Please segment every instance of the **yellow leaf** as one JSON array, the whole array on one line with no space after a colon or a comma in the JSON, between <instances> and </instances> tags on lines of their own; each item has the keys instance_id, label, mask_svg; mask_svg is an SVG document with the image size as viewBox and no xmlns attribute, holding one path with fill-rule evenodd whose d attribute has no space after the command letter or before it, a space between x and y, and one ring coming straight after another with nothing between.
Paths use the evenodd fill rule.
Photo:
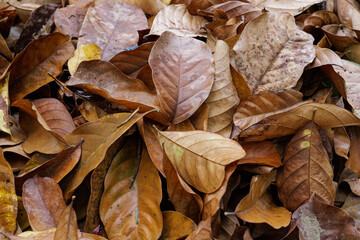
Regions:
<instances>
[{"instance_id":1,"label":"yellow leaf","mask_svg":"<svg viewBox=\"0 0 360 240\"><path fill-rule=\"evenodd\" d=\"M82 61L86 61L95 60L101 59L101 51L102 51L100 47L93 43L88 43L90 44L83 45L76 49L73 57L68 60L68 68L71 75L74 75L78 66Z\"/></svg>"}]
</instances>

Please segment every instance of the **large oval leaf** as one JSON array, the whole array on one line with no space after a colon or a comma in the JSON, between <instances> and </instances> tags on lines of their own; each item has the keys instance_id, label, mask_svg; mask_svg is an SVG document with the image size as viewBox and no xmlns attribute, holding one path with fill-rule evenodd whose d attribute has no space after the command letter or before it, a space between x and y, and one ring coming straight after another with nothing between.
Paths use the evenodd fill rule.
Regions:
<instances>
[{"instance_id":1,"label":"large oval leaf","mask_svg":"<svg viewBox=\"0 0 360 240\"><path fill-rule=\"evenodd\" d=\"M205 43L195 39L178 36L170 32L164 32L155 44L150 54L149 63L152 70L152 74L157 93L160 104L161 112L165 114L169 120L174 124L184 121L192 115L207 98L214 80L214 73L213 58L211 52Z\"/></svg>"},{"instance_id":2,"label":"large oval leaf","mask_svg":"<svg viewBox=\"0 0 360 240\"><path fill-rule=\"evenodd\" d=\"M287 13L276 14L272 13L264 13L247 24L234 47L234 51L232 55L232 64L244 77L252 92L257 93L261 91L268 90L278 91L295 86L302 73L305 66L313 61L315 57L315 51L313 45L313 37L310 35L298 29L292 16Z\"/></svg>"},{"instance_id":3,"label":"large oval leaf","mask_svg":"<svg viewBox=\"0 0 360 240\"><path fill-rule=\"evenodd\" d=\"M332 180L333 178L333 171L328 154L323 144L317 125L311 121L293 137L287 147L284 158L283 167L279 172L277 177L278 195L285 207L292 211L294 211L301 205L308 201L313 193L319 196L321 200L329 204L333 204L335 196L335 187Z\"/></svg>"},{"instance_id":4,"label":"large oval leaf","mask_svg":"<svg viewBox=\"0 0 360 240\"><path fill-rule=\"evenodd\" d=\"M202 192L209 193L216 191L221 185L225 177L225 166L245 156L245 152L238 142L225 138L217 134L201 131L174 132L168 131L159 131L159 140L175 169L182 178L188 183Z\"/></svg>"},{"instance_id":5,"label":"large oval leaf","mask_svg":"<svg viewBox=\"0 0 360 240\"><path fill-rule=\"evenodd\" d=\"M94 43L102 49L102 59L107 61L119 52L121 52L124 48L136 46L138 41L138 30L148 29L148 25L146 17L143 11L138 7L132 5L116 2L104 1L94 7L90 7L87 11L85 18L79 33L78 47L90 43Z\"/></svg>"},{"instance_id":6,"label":"large oval leaf","mask_svg":"<svg viewBox=\"0 0 360 240\"><path fill-rule=\"evenodd\" d=\"M163 222L160 208L160 204L162 197L160 177L156 168L153 164L146 150L143 151L138 174L132 188L130 188L132 179L136 171L137 159L137 144L133 142L130 138L124 147L113 160L106 176L104 185L105 185L104 193L100 205L100 216L105 228L107 234L110 239L157 239L161 236Z\"/></svg>"}]
</instances>

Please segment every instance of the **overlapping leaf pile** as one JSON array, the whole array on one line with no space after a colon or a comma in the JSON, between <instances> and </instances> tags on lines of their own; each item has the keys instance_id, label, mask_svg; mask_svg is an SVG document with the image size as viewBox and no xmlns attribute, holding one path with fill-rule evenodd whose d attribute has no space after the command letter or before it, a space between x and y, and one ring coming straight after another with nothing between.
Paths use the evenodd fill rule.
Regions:
<instances>
[{"instance_id":1,"label":"overlapping leaf pile","mask_svg":"<svg viewBox=\"0 0 360 240\"><path fill-rule=\"evenodd\" d=\"M266 0L233 1L219 0L54 0L14 1L0 2L0 148L0 239L188 239L360 239L360 84L360 5L352 0L338 0L325 3L315 0L280 1Z\"/></svg>"}]
</instances>

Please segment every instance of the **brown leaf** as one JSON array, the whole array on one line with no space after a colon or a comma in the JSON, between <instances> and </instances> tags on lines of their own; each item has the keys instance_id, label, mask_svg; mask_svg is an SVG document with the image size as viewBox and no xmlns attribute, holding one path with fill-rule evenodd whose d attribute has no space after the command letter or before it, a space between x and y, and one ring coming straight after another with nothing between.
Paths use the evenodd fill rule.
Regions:
<instances>
[{"instance_id":1,"label":"brown leaf","mask_svg":"<svg viewBox=\"0 0 360 240\"><path fill-rule=\"evenodd\" d=\"M166 115L169 121L174 124L184 121L192 115L207 98L214 80L214 75L213 59L211 53L206 44L200 41L195 39L177 36L170 32L164 32L155 44L150 54L149 60L149 64L152 69L153 78L157 93L157 98L160 103L161 112Z\"/></svg>"},{"instance_id":2,"label":"brown leaf","mask_svg":"<svg viewBox=\"0 0 360 240\"><path fill-rule=\"evenodd\" d=\"M206 219L208 220L204 220L199 223L197 227L185 240L205 240L212 239L211 220L211 218Z\"/></svg>"},{"instance_id":3,"label":"brown leaf","mask_svg":"<svg viewBox=\"0 0 360 240\"><path fill-rule=\"evenodd\" d=\"M275 93L268 91L260 92L259 94L250 96L244 101L241 102L237 108L236 112L233 117L235 126L239 127L241 129L245 129L250 126L268 117L279 113L284 112L297 106L301 105L302 95L300 92L290 89L288 89L281 93Z\"/></svg>"},{"instance_id":4,"label":"brown leaf","mask_svg":"<svg viewBox=\"0 0 360 240\"><path fill-rule=\"evenodd\" d=\"M346 57L346 58L355 63L360 64L360 43L358 44L352 44L348 46L345 50L344 54Z\"/></svg>"},{"instance_id":5,"label":"brown leaf","mask_svg":"<svg viewBox=\"0 0 360 240\"><path fill-rule=\"evenodd\" d=\"M351 0L337 0L335 2L337 13L342 24L347 25L345 26L351 27L356 29L360 29L360 5L358 2Z\"/></svg>"},{"instance_id":6,"label":"brown leaf","mask_svg":"<svg viewBox=\"0 0 360 240\"><path fill-rule=\"evenodd\" d=\"M178 174L189 184L193 186L202 192L207 193L211 193L219 189L225 177L225 166L245 156L245 153L241 146L236 142L216 134L202 131L191 131L183 132L159 131L158 139L165 152Z\"/></svg>"},{"instance_id":7,"label":"brown leaf","mask_svg":"<svg viewBox=\"0 0 360 240\"><path fill-rule=\"evenodd\" d=\"M319 128L315 123L311 121L292 138L286 149L283 164L283 168L279 170L277 178L278 194L280 199L286 208L293 211L310 199L312 194L316 194L324 202L328 204L333 204L335 196L335 187L332 180L333 178L333 172L328 154L324 146L319 132ZM314 117L318 117L317 112L316 112Z\"/></svg>"},{"instance_id":8,"label":"brown leaf","mask_svg":"<svg viewBox=\"0 0 360 240\"><path fill-rule=\"evenodd\" d=\"M76 2L76 4L70 5L64 8L61 8L56 11L54 15L54 20L55 24L59 31L63 33L63 34L70 35L73 37L79 37L79 32L87 11L89 7L93 7L94 5L93 0L81 0Z\"/></svg>"},{"instance_id":9,"label":"brown leaf","mask_svg":"<svg viewBox=\"0 0 360 240\"><path fill-rule=\"evenodd\" d=\"M238 93L239 98L242 100L246 100L247 97L251 95L252 95L252 93L248 85L242 75L231 65L230 64L230 69L234 84ZM234 44L237 42L237 39L236 42ZM232 49L231 47L230 49Z\"/></svg>"},{"instance_id":10,"label":"brown leaf","mask_svg":"<svg viewBox=\"0 0 360 240\"><path fill-rule=\"evenodd\" d=\"M316 56L314 60L311 64L306 67L306 69L310 69L316 67L318 67L326 65L337 65L342 67L344 65L343 64L340 57L334 52L331 50L327 48L321 48L315 45L314 46L316 52Z\"/></svg>"},{"instance_id":11,"label":"brown leaf","mask_svg":"<svg viewBox=\"0 0 360 240\"><path fill-rule=\"evenodd\" d=\"M162 9L156 16L152 24L151 29L149 34L156 35L161 35L163 32L168 31L176 34L179 36L195 37L196 36L206 36L206 34L200 31L202 26L208 21L202 17L198 16L191 15L186 8L186 5L182 4L176 4L174 5L170 5Z\"/></svg>"},{"instance_id":12,"label":"brown leaf","mask_svg":"<svg viewBox=\"0 0 360 240\"><path fill-rule=\"evenodd\" d=\"M78 47L75 51L73 57L69 59L67 65L68 65L68 69L71 75L74 75L76 71L79 64L83 61L100 60L101 58L101 48L95 44L91 43Z\"/></svg>"},{"instance_id":13,"label":"brown leaf","mask_svg":"<svg viewBox=\"0 0 360 240\"><path fill-rule=\"evenodd\" d=\"M213 5L223 3L227 1L228 0L192 0L190 4L188 5L188 9L190 13L194 15L199 14L200 11L198 10L202 10L212 6Z\"/></svg>"},{"instance_id":14,"label":"brown leaf","mask_svg":"<svg viewBox=\"0 0 360 240\"><path fill-rule=\"evenodd\" d=\"M205 194L204 199L204 208L202 214L202 220L207 220L205 219L210 218L214 219L214 217L218 212L221 206L221 201L224 194L227 189L228 183L231 176L236 169L236 164L231 164L227 168L226 167L225 178L221 186L218 190L214 192L209 194Z\"/></svg>"},{"instance_id":15,"label":"brown leaf","mask_svg":"<svg viewBox=\"0 0 360 240\"><path fill-rule=\"evenodd\" d=\"M276 172L275 170L266 175L258 175L253 177L251 181L250 190L249 194L243 198L237 206L235 210L236 215L243 220L248 222L259 223L266 223L276 229L288 226L290 222L291 218L291 214L288 210L283 207L279 207L275 205L272 200L271 194L267 190L271 183L271 182L275 180Z\"/></svg>"},{"instance_id":16,"label":"brown leaf","mask_svg":"<svg viewBox=\"0 0 360 240\"><path fill-rule=\"evenodd\" d=\"M121 2L137 6L141 8L146 13L151 15L155 15L162 9L166 6L161 0L121 0ZM109 0L96 0L96 4L108 1Z\"/></svg>"},{"instance_id":17,"label":"brown leaf","mask_svg":"<svg viewBox=\"0 0 360 240\"><path fill-rule=\"evenodd\" d=\"M0 90L1 94L0 101L0 131L1 131L10 135L12 141L14 139L11 135L10 123L8 122L10 121L9 116L9 103L10 105L9 96L9 92L8 88L9 80L9 74L5 74L1 76L0 83ZM5 65L9 66L7 62Z\"/></svg>"},{"instance_id":18,"label":"brown leaf","mask_svg":"<svg viewBox=\"0 0 360 240\"><path fill-rule=\"evenodd\" d=\"M145 148L142 154L138 174L132 188L129 188L134 174L135 174L137 162L137 152L136 145L133 141L129 139L123 149L117 155L113 161L108 171L105 181L105 189L100 206L100 217L105 226L106 232L110 239L158 239L161 234L163 226L163 221L160 206L162 196L161 187L161 182L156 168L152 163L148 154Z\"/></svg>"},{"instance_id":19,"label":"brown leaf","mask_svg":"<svg viewBox=\"0 0 360 240\"><path fill-rule=\"evenodd\" d=\"M53 16L55 12L60 6L55 4L45 4L36 9L31 13L30 17L27 21L21 34L18 41L15 43L14 51L16 54L21 52L31 41L44 37L50 34L53 26L54 20Z\"/></svg>"},{"instance_id":20,"label":"brown leaf","mask_svg":"<svg viewBox=\"0 0 360 240\"><path fill-rule=\"evenodd\" d=\"M352 193L348 195L344 204L341 208L342 209L348 213L353 219L355 221L356 227L359 231L360 227L360 217L359 213L360 203L360 197Z\"/></svg>"},{"instance_id":21,"label":"brown leaf","mask_svg":"<svg viewBox=\"0 0 360 240\"><path fill-rule=\"evenodd\" d=\"M293 219L297 219L297 226L299 229L299 234L300 238L305 239L319 239L323 240L341 236L341 239L360 239L360 234L356 229L354 220L343 210L337 207L323 203L324 202L317 200L313 195L308 202L298 208L293 214Z\"/></svg>"},{"instance_id":22,"label":"brown leaf","mask_svg":"<svg viewBox=\"0 0 360 240\"><path fill-rule=\"evenodd\" d=\"M164 224L163 229L163 231L160 238L161 240L165 240L180 239L185 237L192 233L195 229L196 225L193 221L182 214L178 212L172 211L164 211L163 213L162 211Z\"/></svg>"},{"instance_id":23,"label":"brown leaf","mask_svg":"<svg viewBox=\"0 0 360 240\"><path fill-rule=\"evenodd\" d=\"M63 210L59 220L58 226L57 226L54 238L54 240L78 240L78 230L76 214L73 208L72 209L73 202L73 201Z\"/></svg>"},{"instance_id":24,"label":"brown leaf","mask_svg":"<svg viewBox=\"0 0 360 240\"><path fill-rule=\"evenodd\" d=\"M346 48L347 47L351 44L355 43L359 43L359 42L356 38L356 34L354 31L347 27L342 25L336 24L330 24L322 27L322 29L326 35L333 45L335 49L339 51L344 52Z\"/></svg>"},{"instance_id":25,"label":"brown leaf","mask_svg":"<svg viewBox=\"0 0 360 240\"><path fill-rule=\"evenodd\" d=\"M277 0L267 0L259 2L265 2L262 4L265 8L265 9L271 12L275 12L279 13L283 12L287 12L293 15L296 15L302 12L308 8L313 5L321 2L321 0L311 0L301 1ZM252 3L255 0L251 0Z\"/></svg>"},{"instance_id":26,"label":"brown leaf","mask_svg":"<svg viewBox=\"0 0 360 240\"><path fill-rule=\"evenodd\" d=\"M337 155L346 158L344 159L348 159L348 155L350 147L350 139L348 134L347 133L345 128L344 127L340 127L338 128L334 128L334 149Z\"/></svg>"},{"instance_id":27,"label":"brown leaf","mask_svg":"<svg viewBox=\"0 0 360 240\"><path fill-rule=\"evenodd\" d=\"M102 59L107 61L125 48L136 46L138 41L138 35L137 31L139 30L148 29L148 24L144 12L138 7L123 3L107 1L103 1L95 6L88 9L86 15L79 33L78 47L90 43L94 43L102 49Z\"/></svg>"},{"instance_id":28,"label":"brown leaf","mask_svg":"<svg viewBox=\"0 0 360 240\"><path fill-rule=\"evenodd\" d=\"M134 115L130 113L119 113L117 114L108 115L98 120L84 124L74 130L71 134L66 137L66 141L70 144L75 145L79 143L83 139L81 159L72 172L67 177L64 182L64 193L65 199L69 199L72 194L85 178L87 174L97 167L104 158L107 150L112 144L124 134L127 130L147 113Z\"/></svg>"},{"instance_id":29,"label":"brown leaf","mask_svg":"<svg viewBox=\"0 0 360 240\"><path fill-rule=\"evenodd\" d=\"M54 80L48 75L49 71L52 75L56 76L61 73L63 64L72 56L74 49L69 36L66 36L60 33L53 33L45 37L34 41L33 41L26 47L24 51L17 55L11 64L10 69L10 78L9 82L10 96L10 101L14 102L24 97L28 94L36 90L47 83Z\"/></svg>"},{"instance_id":30,"label":"brown leaf","mask_svg":"<svg viewBox=\"0 0 360 240\"><path fill-rule=\"evenodd\" d=\"M111 101L118 103L127 107L127 108L135 110L139 107L141 112L157 108L156 97L144 84L141 80L129 77L124 74L112 64L108 62L99 60L93 60L91 61L84 61L80 63L75 74L67 83L68 86L80 87L87 91L97 94Z\"/></svg>"},{"instance_id":31,"label":"brown leaf","mask_svg":"<svg viewBox=\"0 0 360 240\"><path fill-rule=\"evenodd\" d=\"M154 42L150 42L141 45L135 49L131 50L123 51L117 54L108 61L113 64L115 66L125 74L133 77L137 74L139 70L147 64L150 53L151 50L154 44Z\"/></svg>"},{"instance_id":32,"label":"brown leaf","mask_svg":"<svg viewBox=\"0 0 360 240\"><path fill-rule=\"evenodd\" d=\"M360 120L350 112L345 109L332 104L316 103L305 103L290 110L282 113L271 116L252 126L241 132L240 137L247 137L246 141L259 141L272 138L293 134L307 124L312 118L314 109L317 110L313 121L323 129L328 128L351 126L360 126Z\"/></svg>"},{"instance_id":33,"label":"brown leaf","mask_svg":"<svg viewBox=\"0 0 360 240\"><path fill-rule=\"evenodd\" d=\"M315 55L315 51L312 44L313 40L312 36L298 29L292 16L286 13L279 14L269 13L265 13L249 22L244 29L238 41L234 47L234 51L232 55L232 64L244 77L252 92L257 93L266 90L280 91L295 86L302 73L305 66L313 61Z\"/></svg>"},{"instance_id":34,"label":"brown leaf","mask_svg":"<svg viewBox=\"0 0 360 240\"><path fill-rule=\"evenodd\" d=\"M215 77L214 83L211 89L209 96L206 100L206 104L209 106L208 119L208 131L216 133L221 135L224 137L230 137L232 129L233 124L232 117L235 111L236 106L239 104L240 100L238 96L237 91L233 82L230 70L229 62L230 62L228 45L222 40L218 40L216 44L214 55Z\"/></svg>"},{"instance_id":35,"label":"brown leaf","mask_svg":"<svg viewBox=\"0 0 360 240\"><path fill-rule=\"evenodd\" d=\"M33 230L37 231L41 231L48 230L57 226L59 222L62 213L66 206L61 190L57 183L52 179L47 177L43 178L35 177L26 181L23 186L23 201L24 207L27 211L30 224Z\"/></svg>"},{"instance_id":36,"label":"brown leaf","mask_svg":"<svg viewBox=\"0 0 360 240\"><path fill-rule=\"evenodd\" d=\"M0 222L0 231L4 233L11 234L15 233L17 226L16 220L17 216L18 206L17 197L15 192L14 177L9 163L5 160L2 149L0 149L0 165L1 169L0 182L1 186L0 189L1 193L0 198L0 215L2 216Z\"/></svg>"},{"instance_id":37,"label":"brown leaf","mask_svg":"<svg viewBox=\"0 0 360 240\"><path fill-rule=\"evenodd\" d=\"M350 142L349 156L348 160L345 165L346 167L350 169L357 174L360 175L360 164L359 160L360 154L360 128L358 127L350 127L349 130L351 139Z\"/></svg>"},{"instance_id":38,"label":"brown leaf","mask_svg":"<svg viewBox=\"0 0 360 240\"><path fill-rule=\"evenodd\" d=\"M238 165L243 164L247 164L266 165L276 167L280 167L282 164L281 158L275 146L272 142L268 141L261 141L263 142L259 142L243 143L242 146L246 152L246 156L241 159L237 162Z\"/></svg>"}]
</instances>

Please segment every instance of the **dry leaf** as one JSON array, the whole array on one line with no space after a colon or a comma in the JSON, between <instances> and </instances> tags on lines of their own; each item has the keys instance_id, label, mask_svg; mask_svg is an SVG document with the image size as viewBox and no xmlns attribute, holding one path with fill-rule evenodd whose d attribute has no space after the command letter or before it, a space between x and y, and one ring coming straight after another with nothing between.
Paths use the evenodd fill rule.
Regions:
<instances>
[{"instance_id":1,"label":"dry leaf","mask_svg":"<svg viewBox=\"0 0 360 240\"><path fill-rule=\"evenodd\" d=\"M28 94L36 90L47 83L54 80L48 75L49 71L52 75L56 76L61 73L63 64L73 55L74 49L69 36L66 36L60 33L53 33L45 37L34 41L33 41L26 47L24 51L17 55L11 64L10 69L10 78L9 82L10 98L11 103L23 98Z\"/></svg>"},{"instance_id":2,"label":"dry leaf","mask_svg":"<svg viewBox=\"0 0 360 240\"><path fill-rule=\"evenodd\" d=\"M152 163L146 150L143 150L138 174L132 187L130 188L133 176L135 174L137 162L137 151L135 141L128 140L125 146L117 155L113 161L108 171L105 181L105 188L100 207L100 217L105 226L106 232L110 239L158 239L161 234L163 226L163 221L160 209L160 204L162 196L161 187L161 182L156 168Z\"/></svg>"},{"instance_id":3,"label":"dry leaf","mask_svg":"<svg viewBox=\"0 0 360 240\"><path fill-rule=\"evenodd\" d=\"M266 165L276 167L280 167L282 164L281 158L276 147L272 142L268 141L261 141L263 142L259 142L243 143L242 146L246 152L246 156L241 159L237 162L238 165L243 164L247 164Z\"/></svg>"},{"instance_id":4,"label":"dry leaf","mask_svg":"<svg viewBox=\"0 0 360 240\"><path fill-rule=\"evenodd\" d=\"M236 215L243 220L249 222L257 223L261 223L265 222L274 228L277 229L288 226L290 222L291 218L291 214L288 210L283 207L276 206L272 199L271 194L267 190L270 185L272 181L275 181L276 171L273 171L266 175L262 175L254 176L251 181L250 190L249 194L243 198L237 206L235 210Z\"/></svg>"},{"instance_id":5,"label":"dry leaf","mask_svg":"<svg viewBox=\"0 0 360 240\"><path fill-rule=\"evenodd\" d=\"M57 183L52 179L47 177L43 178L35 177L26 181L23 186L23 201L24 207L27 211L30 224L33 230L37 231L41 231L48 230L57 226L59 222L62 213L66 206L61 190Z\"/></svg>"},{"instance_id":6,"label":"dry leaf","mask_svg":"<svg viewBox=\"0 0 360 240\"><path fill-rule=\"evenodd\" d=\"M349 130L351 139L350 142L349 156L348 160L345 165L346 167L350 169L357 174L360 175L360 162L358 161L360 156L360 147L359 149L360 143L360 128L358 127L350 127Z\"/></svg>"},{"instance_id":7,"label":"dry leaf","mask_svg":"<svg viewBox=\"0 0 360 240\"><path fill-rule=\"evenodd\" d=\"M344 52L346 48L350 45L355 43L359 43L359 41L355 38L357 37L355 32L351 29L345 26L337 24L330 24L322 27L322 29L326 35L333 45L335 49L341 52Z\"/></svg>"},{"instance_id":8,"label":"dry leaf","mask_svg":"<svg viewBox=\"0 0 360 240\"><path fill-rule=\"evenodd\" d=\"M0 208L1 206L0 215L2 216L0 222L0 231L7 234L11 234L15 233L17 226L16 222L18 207L17 197L15 192L14 177L9 164L5 159L3 153L2 149L0 149L0 160L1 174L0 181L1 185L0 192L1 190L0 201Z\"/></svg>"},{"instance_id":9,"label":"dry leaf","mask_svg":"<svg viewBox=\"0 0 360 240\"><path fill-rule=\"evenodd\" d=\"M68 60L68 68L71 75L75 74L77 68L82 61L86 61L95 60L101 59L101 48L95 44L94 43L90 43L81 46L76 49L74 53L74 56Z\"/></svg>"},{"instance_id":10,"label":"dry leaf","mask_svg":"<svg viewBox=\"0 0 360 240\"><path fill-rule=\"evenodd\" d=\"M298 208L293 214L293 219L297 219L297 226L299 229L299 234L300 238L305 239L329 239L341 236L341 239L360 239L360 234L356 229L354 220L343 210L337 207L323 203L323 202L318 200L314 197L311 197L309 201L303 205Z\"/></svg>"},{"instance_id":11,"label":"dry leaf","mask_svg":"<svg viewBox=\"0 0 360 240\"><path fill-rule=\"evenodd\" d=\"M306 69L310 69L316 67L318 67L326 65L332 65L343 66L343 64L340 57L334 52L331 50L327 48L321 48L315 45L314 47L316 52L316 56L314 60L311 64L306 67Z\"/></svg>"},{"instance_id":12,"label":"dry leaf","mask_svg":"<svg viewBox=\"0 0 360 240\"><path fill-rule=\"evenodd\" d=\"M263 5L267 11L280 13L283 12L287 12L293 15L296 15L304 11L311 6L319 3L323 1L321 0L294 0L296 1L290 0L262 0L262 7ZM253 0L250 2L255 1Z\"/></svg>"},{"instance_id":13,"label":"dry leaf","mask_svg":"<svg viewBox=\"0 0 360 240\"><path fill-rule=\"evenodd\" d=\"M143 114L117 113L119 114L108 115L98 120L84 124L74 130L71 134L66 137L67 142L72 145L76 145L83 139L81 159L74 169L71 174L68 175L65 182L64 191L65 199L69 199L72 194L81 183L89 172L96 168L104 158L107 150L112 144L124 134L127 130L147 113Z\"/></svg>"},{"instance_id":14,"label":"dry leaf","mask_svg":"<svg viewBox=\"0 0 360 240\"><path fill-rule=\"evenodd\" d=\"M238 41L234 47L234 52L232 55L232 64L244 77L252 92L257 93L266 90L278 91L295 86L302 73L305 66L313 61L315 55L315 51L312 43L314 39L312 36L298 29L292 16L286 13L279 14L269 13L265 13L249 22L244 29Z\"/></svg>"},{"instance_id":15,"label":"dry leaf","mask_svg":"<svg viewBox=\"0 0 360 240\"><path fill-rule=\"evenodd\" d=\"M342 209L348 213L353 219L355 221L356 227L359 231L360 227L360 213L359 209L360 205L360 197L354 194L350 193L347 197L345 202L343 206L340 208Z\"/></svg>"},{"instance_id":16,"label":"dry leaf","mask_svg":"<svg viewBox=\"0 0 360 240\"><path fill-rule=\"evenodd\" d=\"M185 240L205 240L212 239L211 220L211 218L206 219L208 220L204 220L199 223L197 227Z\"/></svg>"},{"instance_id":17,"label":"dry leaf","mask_svg":"<svg viewBox=\"0 0 360 240\"><path fill-rule=\"evenodd\" d=\"M163 32L168 31L176 34L180 36L194 37L197 36L206 36L205 33L200 32L201 28L208 21L202 17L190 15L186 8L186 5L182 4L176 4L174 5L170 5L162 9L156 16L152 24L151 29L149 34L156 35L161 35Z\"/></svg>"},{"instance_id":18,"label":"dry leaf","mask_svg":"<svg viewBox=\"0 0 360 240\"><path fill-rule=\"evenodd\" d=\"M225 177L225 166L245 156L245 153L241 146L236 142L216 134L202 131L173 132L167 131L159 131L158 139L166 154L173 165L176 171L186 182L204 193L211 193L219 189Z\"/></svg>"},{"instance_id":19,"label":"dry leaf","mask_svg":"<svg viewBox=\"0 0 360 240\"><path fill-rule=\"evenodd\" d=\"M215 79L208 98L206 99L206 103L209 107L208 118L208 131L211 132L217 133L225 137L230 137L232 129L233 124L232 119L236 107L240 101L234 84L232 80L230 69L229 49L226 43L222 40L218 40L216 44L214 55L215 75Z\"/></svg>"},{"instance_id":20,"label":"dry leaf","mask_svg":"<svg viewBox=\"0 0 360 240\"><path fill-rule=\"evenodd\" d=\"M179 123L185 120L191 116L207 98L214 80L214 72L213 59L211 53L206 44L200 41L195 39L177 36L173 33L169 32L164 32L155 44L150 54L149 60L149 64L152 69L153 80L158 94L157 98L160 103L160 110L168 119L173 124Z\"/></svg>"},{"instance_id":21,"label":"dry leaf","mask_svg":"<svg viewBox=\"0 0 360 240\"><path fill-rule=\"evenodd\" d=\"M163 213L162 211L163 217L163 223L164 221L163 231L160 238L162 240L173 240L183 238L187 236L192 233L195 229L196 225L193 221L182 214L178 212L172 211L164 211Z\"/></svg>"},{"instance_id":22,"label":"dry leaf","mask_svg":"<svg viewBox=\"0 0 360 240\"><path fill-rule=\"evenodd\" d=\"M101 58L106 61L110 59L125 48L136 46L138 41L138 35L137 31L139 30L148 29L148 24L144 12L138 7L131 5L117 2L107 1L103 1L94 7L90 7L87 12L83 23L79 33L78 47L89 43L93 43L97 45L102 49Z\"/></svg>"},{"instance_id":23,"label":"dry leaf","mask_svg":"<svg viewBox=\"0 0 360 240\"><path fill-rule=\"evenodd\" d=\"M335 1L337 13L342 24L343 24L349 27L357 29L360 29L360 5L358 2L351 0L338 0L336 1Z\"/></svg>"},{"instance_id":24,"label":"dry leaf","mask_svg":"<svg viewBox=\"0 0 360 240\"><path fill-rule=\"evenodd\" d=\"M76 214L72 207L73 203L73 201L63 210L59 220L58 225L56 229L54 240L78 240L78 232L77 219Z\"/></svg>"},{"instance_id":25,"label":"dry leaf","mask_svg":"<svg viewBox=\"0 0 360 240\"><path fill-rule=\"evenodd\" d=\"M292 211L294 211L301 205L308 201L312 194L316 194L324 202L328 204L333 204L335 197L335 187L332 180L333 178L333 172L328 154L323 144L319 131L319 128L312 120L292 138L286 149L283 164L283 168L278 171L277 182L279 199L281 200L285 207ZM317 116L317 112L315 112L315 117Z\"/></svg>"},{"instance_id":26,"label":"dry leaf","mask_svg":"<svg viewBox=\"0 0 360 240\"><path fill-rule=\"evenodd\" d=\"M162 0L120 0L120 2L121 2L137 6L141 8L142 8L143 11L148 14L153 15L157 14L159 11L165 7L166 7L166 3L165 5ZM96 4L104 2L109 1L107 0L96 0Z\"/></svg>"}]
</instances>

